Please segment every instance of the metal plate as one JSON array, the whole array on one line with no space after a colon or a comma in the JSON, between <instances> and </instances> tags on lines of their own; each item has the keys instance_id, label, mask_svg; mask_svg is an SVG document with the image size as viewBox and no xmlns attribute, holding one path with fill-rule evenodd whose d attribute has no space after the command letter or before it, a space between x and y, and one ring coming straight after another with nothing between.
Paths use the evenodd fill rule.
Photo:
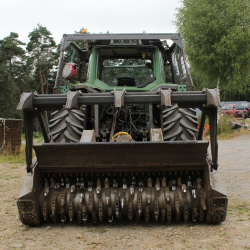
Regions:
<instances>
[{"instance_id":1,"label":"metal plate","mask_svg":"<svg viewBox=\"0 0 250 250\"><path fill-rule=\"evenodd\" d=\"M121 172L156 171L180 170L182 171L189 170L197 170L205 168L208 141L194 141L192 142L144 142L102 143L52 143L36 144L33 146L37 156L39 168L44 170L53 171L79 171L95 173L96 172Z\"/></svg>"}]
</instances>

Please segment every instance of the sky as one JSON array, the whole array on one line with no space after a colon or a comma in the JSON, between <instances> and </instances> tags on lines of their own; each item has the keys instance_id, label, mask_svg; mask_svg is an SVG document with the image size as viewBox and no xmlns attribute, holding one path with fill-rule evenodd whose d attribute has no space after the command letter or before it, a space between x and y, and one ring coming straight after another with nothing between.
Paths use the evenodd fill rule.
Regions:
<instances>
[{"instance_id":1,"label":"sky","mask_svg":"<svg viewBox=\"0 0 250 250\"><path fill-rule=\"evenodd\" d=\"M63 0L0 0L0 7L1 11L0 20L0 39L2 39L10 34L10 32L15 32L19 34L19 40L27 43L29 40L28 36L36 27L38 23L46 27L51 33L57 43L59 43L63 34L71 34L79 30L84 27L91 33L105 33L109 30L109 33L141 33L144 31L147 33L173 33L178 31L174 25L176 10L181 5L180 0L89 0L73 0L69 1Z\"/></svg>"}]
</instances>

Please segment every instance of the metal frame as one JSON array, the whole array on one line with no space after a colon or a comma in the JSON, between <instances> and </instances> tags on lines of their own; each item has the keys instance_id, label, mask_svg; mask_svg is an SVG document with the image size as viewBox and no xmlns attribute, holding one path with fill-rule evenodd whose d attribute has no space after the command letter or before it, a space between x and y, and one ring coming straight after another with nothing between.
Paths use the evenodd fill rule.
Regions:
<instances>
[{"instance_id":1,"label":"metal frame","mask_svg":"<svg viewBox=\"0 0 250 250\"><path fill-rule=\"evenodd\" d=\"M18 110L22 110L24 115L24 122L26 142L26 154L27 172L31 172L32 156L33 130L33 121L37 116L42 130L45 143L49 142L49 137L46 131L44 122L41 116L41 113L48 110L60 109L68 103L68 108L76 108L83 105L113 104L117 106L117 93L116 94L108 92L106 93L82 93L78 92L77 96L72 94L63 95L59 94L49 95L39 95L32 93L24 93L21 97L20 102L18 106ZM198 135L198 140L202 140L202 134L204 127L206 115L209 119L210 131L210 136L212 159L211 165L214 169L218 169L218 154L217 131L217 110L219 99L218 91L213 89L205 89L204 91L184 92L173 92L169 94L167 99L170 99L172 104L174 103L178 103L179 107L188 108L199 108L202 112L201 120ZM154 104L167 105L162 100L162 91L154 92L130 92L116 91L118 92L122 92L120 97L125 99L119 102L122 105L124 101L124 105L146 103L150 105Z\"/></svg>"},{"instance_id":2,"label":"metal frame","mask_svg":"<svg viewBox=\"0 0 250 250\"><path fill-rule=\"evenodd\" d=\"M184 45L181 33L137 33L109 34L89 34L85 33L87 34L64 34L62 40L61 49L58 68L55 84L55 89L57 86L58 80L60 75L63 62L63 53L66 48L70 45L71 45L77 50L80 55L82 61L86 60L84 52L89 52L86 50L84 50L77 45L74 41L85 41L108 40L171 40L176 44L183 50L183 54L185 55ZM187 69L189 76L190 74L188 68Z\"/></svg>"}]
</instances>

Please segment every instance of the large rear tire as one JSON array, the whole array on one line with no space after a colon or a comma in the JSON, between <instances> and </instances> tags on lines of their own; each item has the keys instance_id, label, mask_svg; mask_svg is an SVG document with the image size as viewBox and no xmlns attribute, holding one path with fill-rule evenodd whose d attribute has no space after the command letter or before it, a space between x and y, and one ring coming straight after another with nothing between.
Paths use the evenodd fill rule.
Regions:
<instances>
[{"instance_id":1,"label":"large rear tire","mask_svg":"<svg viewBox=\"0 0 250 250\"><path fill-rule=\"evenodd\" d=\"M198 124L195 110L190 108L179 108L177 104L173 105L175 106L170 107L166 107L162 109L162 128L164 141L181 141L196 140L197 133L198 131L197 126Z\"/></svg>"},{"instance_id":2,"label":"large rear tire","mask_svg":"<svg viewBox=\"0 0 250 250\"><path fill-rule=\"evenodd\" d=\"M71 109L63 109L56 111L51 114L50 125L49 124L50 130L50 134L52 143L53 142L79 142L81 137L82 133L86 126L86 116L85 107L81 107L83 108L79 110L74 109L70 110Z\"/></svg>"}]
</instances>

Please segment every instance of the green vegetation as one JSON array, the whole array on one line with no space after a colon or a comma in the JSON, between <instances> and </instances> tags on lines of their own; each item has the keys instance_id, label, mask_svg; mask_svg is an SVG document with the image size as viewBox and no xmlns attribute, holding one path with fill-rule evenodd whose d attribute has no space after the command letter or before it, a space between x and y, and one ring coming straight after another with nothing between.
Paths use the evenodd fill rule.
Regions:
<instances>
[{"instance_id":1,"label":"green vegetation","mask_svg":"<svg viewBox=\"0 0 250 250\"><path fill-rule=\"evenodd\" d=\"M10 151L6 150L0 152L0 163L4 163L13 164L17 163L20 164L25 164L25 145L22 145L21 148L20 152L16 152L14 153Z\"/></svg>"},{"instance_id":2,"label":"green vegetation","mask_svg":"<svg viewBox=\"0 0 250 250\"><path fill-rule=\"evenodd\" d=\"M176 25L183 36L188 59L190 63L196 86L200 89L207 87L213 88L218 85L222 91L229 91L233 93L240 92L249 89L250 69L249 71L250 61L250 49L249 45L250 35L250 6L248 0L220 0L222 1L183 0L183 5L178 11Z\"/></svg>"}]
</instances>

